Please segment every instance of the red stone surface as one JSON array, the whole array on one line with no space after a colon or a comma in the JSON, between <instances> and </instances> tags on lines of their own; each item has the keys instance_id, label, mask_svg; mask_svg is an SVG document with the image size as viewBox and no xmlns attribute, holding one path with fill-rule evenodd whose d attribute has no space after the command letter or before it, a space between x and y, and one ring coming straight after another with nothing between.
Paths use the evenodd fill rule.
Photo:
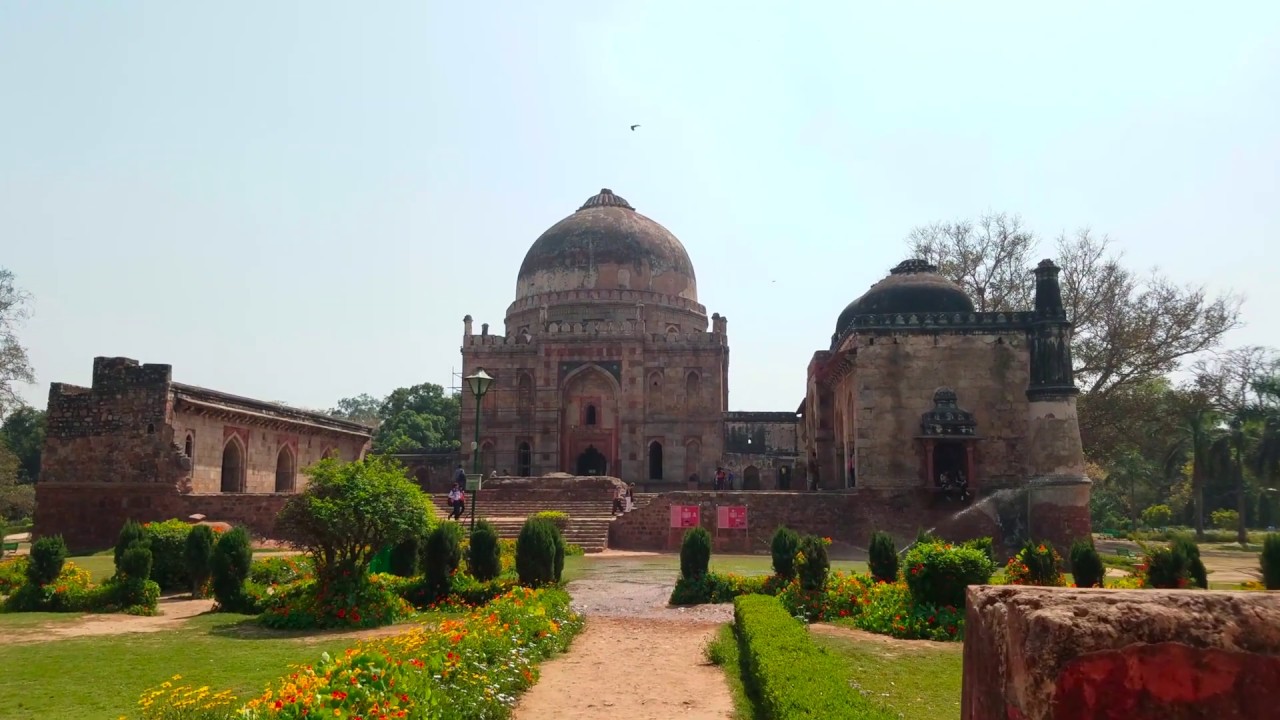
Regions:
<instances>
[{"instance_id":1,"label":"red stone surface","mask_svg":"<svg viewBox=\"0 0 1280 720\"><path fill-rule=\"evenodd\" d=\"M1184 590L1119 590L986 586L968 588L961 720L1065 720L1069 718L1122 718L1126 720L1181 720L1200 717L1221 720L1280 718L1280 594L1211 592Z\"/></svg>"},{"instance_id":2,"label":"red stone surface","mask_svg":"<svg viewBox=\"0 0 1280 720\"><path fill-rule=\"evenodd\" d=\"M1054 719L1093 718L1100 720L1188 720L1199 718L1230 720L1280 717L1280 657L1191 647L1176 643L1127 646L1119 650L1086 654L1067 664L1059 676L1055 694Z\"/></svg>"}]
</instances>

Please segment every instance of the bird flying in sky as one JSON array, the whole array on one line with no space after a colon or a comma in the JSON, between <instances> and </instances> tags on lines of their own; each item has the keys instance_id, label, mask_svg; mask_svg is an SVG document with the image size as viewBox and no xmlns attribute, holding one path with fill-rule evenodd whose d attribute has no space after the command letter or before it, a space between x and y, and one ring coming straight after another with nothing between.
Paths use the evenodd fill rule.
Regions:
<instances>
[{"instance_id":1,"label":"bird flying in sky","mask_svg":"<svg viewBox=\"0 0 1280 720\"><path fill-rule=\"evenodd\" d=\"M635 131L640 125L638 124L634 124L630 126L631 131Z\"/></svg>"}]
</instances>

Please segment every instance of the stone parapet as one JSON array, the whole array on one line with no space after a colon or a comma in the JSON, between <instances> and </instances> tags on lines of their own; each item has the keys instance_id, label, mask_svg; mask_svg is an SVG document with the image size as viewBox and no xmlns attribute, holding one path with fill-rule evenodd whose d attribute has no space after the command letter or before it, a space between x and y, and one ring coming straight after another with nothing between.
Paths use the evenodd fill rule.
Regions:
<instances>
[{"instance_id":1,"label":"stone parapet","mask_svg":"<svg viewBox=\"0 0 1280 720\"><path fill-rule=\"evenodd\" d=\"M590 322L551 322L546 325L543 332L537 335L519 336L509 336L489 334L463 336L463 349L472 348L513 348L519 350L536 350L539 342L571 342L577 340L585 342L600 342L602 338L633 339L656 345L684 345L700 347L728 345L727 336L723 333L700 331L657 333L645 331L642 324L635 321L618 322L610 321L594 321Z\"/></svg>"},{"instance_id":2,"label":"stone parapet","mask_svg":"<svg viewBox=\"0 0 1280 720\"><path fill-rule=\"evenodd\" d=\"M1280 685L1280 594L1211 592L1195 590L1117 590L990 586L968 588L961 720L1059 720L1083 718L1106 720L1189 720L1196 717L1220 720L1256 720L1279 717L1277 689Z\"/></svg>"},{"instance_id":3,"label":"stone parapet","mask_svg":"<svg viewBox=\"0 0 1280 720\"><path fill-rule=\"evenodd\" d=\"M611 289L580 289L565 291L541 293L517 299L507 308L507 316L521 312L536 310L544 306L589 303L593 304L658 305L674 308L705 316L706 308L695 300L680 296L639 290Z\"/></svg>"}]
</instances>

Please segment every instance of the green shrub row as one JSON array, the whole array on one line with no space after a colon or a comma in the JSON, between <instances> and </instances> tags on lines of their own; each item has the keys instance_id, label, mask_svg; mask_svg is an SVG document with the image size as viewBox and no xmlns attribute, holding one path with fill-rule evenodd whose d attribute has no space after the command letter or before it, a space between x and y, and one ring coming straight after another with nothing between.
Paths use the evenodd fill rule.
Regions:
<instances>
[{"instance_id":1,"label":"green shrub row","mask_svg":"<svg viewBox=\"0 0 1280 720\"><path fill-rule=\"evenodd\" d=\"M160 589L150 578L152 559L148 547L140 544L131 545L122 555L116 575L105 583L96 585L92 583L88 572L67 561L67 548L61 536L45 536L33 543L29 556L21 564L23 576L20 580L5 579L12 588L1 609L6 612L124 612L140 615L153 615L156 611Z\"/></svg>"},{"instance_id":2,"label":"green shrub row","mask_svg":"<svg viewBox=\"0 0 1280 720\"><path fill-rule=\"evenodd\" d=\"M762 716L778 720L890 720L898 715L874 704L847 681L848 669L842 660L826 649L815 644L803 624L789 615L778 599L760 595L738 597L734 603L734 628L739 644L743 682L748 694Z\"/></svg>"}]
</instances>

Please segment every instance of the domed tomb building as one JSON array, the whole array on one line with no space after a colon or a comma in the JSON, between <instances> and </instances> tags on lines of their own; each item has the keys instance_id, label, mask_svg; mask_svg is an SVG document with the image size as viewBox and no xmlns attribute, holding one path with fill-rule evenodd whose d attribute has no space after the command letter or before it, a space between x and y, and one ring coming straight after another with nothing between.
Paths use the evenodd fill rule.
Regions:
<instances>
[{"instance_id":1,"label":"domed tomb building","mask_svg":"<svg viewBox=\"0 0 1280 720\"><path fill-rule=\"evenodd\" d=\"M481 470L517 476L538 476L552 472L611 475L658 490L666 483L684 485L695 473L704 483L711 478L722 452L723 417L727 407L728 348L725 319L698 303L696 273L684 246L668 229L639 213L623 198L606 188L543 233L530 247L518 272L515 299L507 309L503 334L490 333L487 323L476 333L471 316L464 317L463 376L482 368L497 379L481 403L480 448ZM462 393L462 442L466 461L475 431L475 399L465 386Z\"/></svg>"},{"instance_id":2,"label":"domed tomb building","mask_svg":"<svg viewBox=\"0 0 1280 720\"><path fill-rule=\"evenodd\" d=\"M922 259L905 260L840 312L829 349L815 353L808 368L806 397L800 408L800 444L810 480L823 490L857 489L859 494L965 499L1005 488L1031 488L1031 503L1046 505L1032 520L1061 527L1033 527L1030 531L1056 537L1087 537L1089 488L1076 412L1076 395L1069 344L1071 327L1063 307L1056 265L1044 259L1035 270L1035 306L1022 312L978 312L966 293Z\"/></svg>"}]
</instances>

